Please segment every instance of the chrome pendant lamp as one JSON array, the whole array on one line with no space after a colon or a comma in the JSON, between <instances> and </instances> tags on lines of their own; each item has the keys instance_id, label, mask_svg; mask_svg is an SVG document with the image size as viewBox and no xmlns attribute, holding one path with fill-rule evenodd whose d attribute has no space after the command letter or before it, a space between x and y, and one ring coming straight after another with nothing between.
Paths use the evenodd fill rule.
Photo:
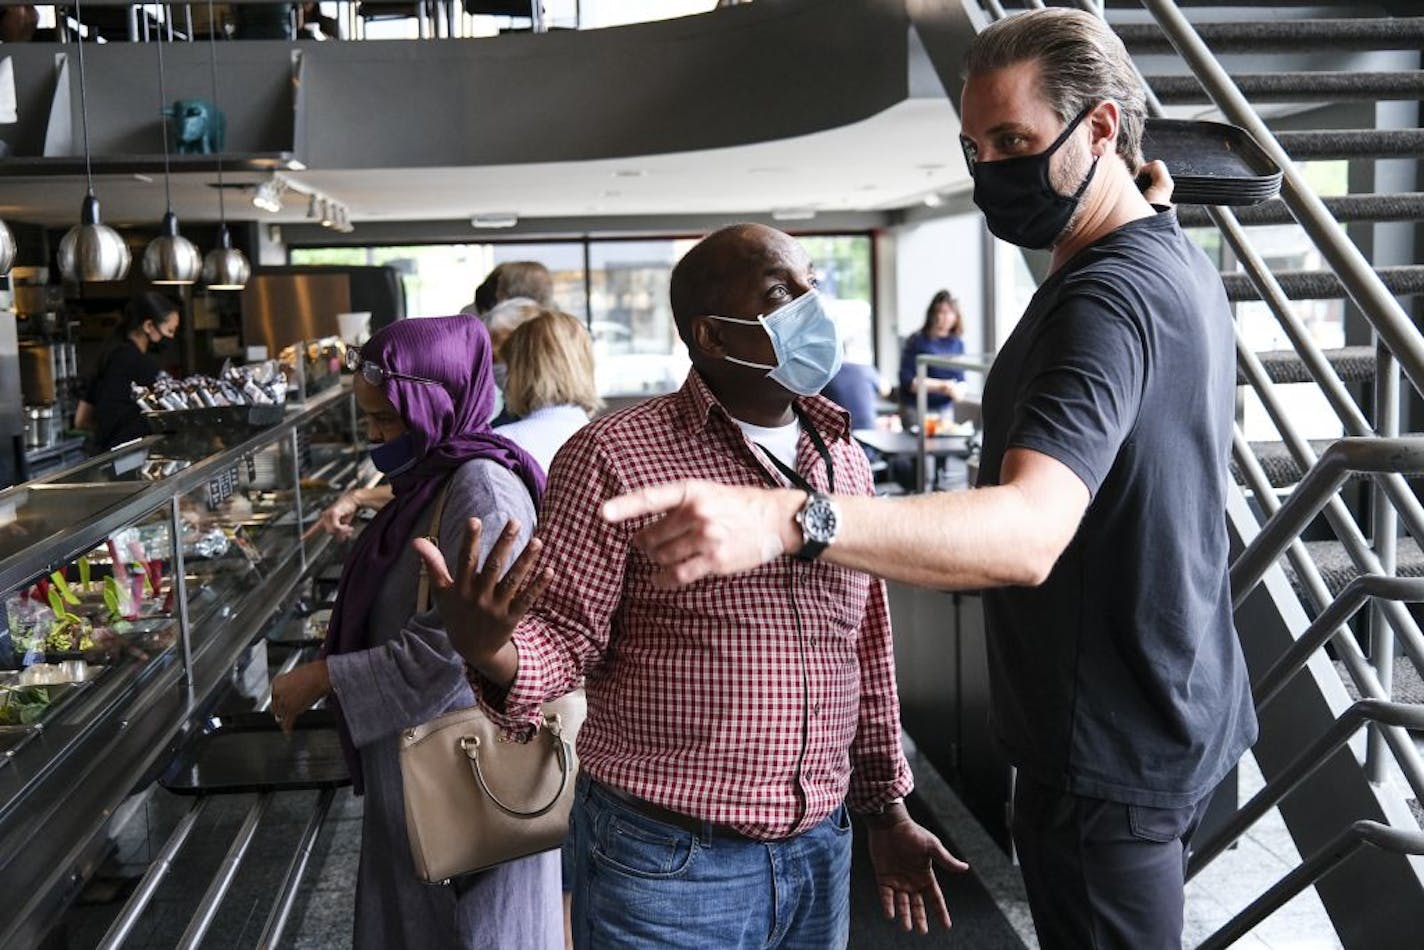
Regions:
<instances>
[{"instance_id":1,"label":"chrome pendant lamp","mask_svg":"<svg viewBox=\"0 0 1424 950\"><path fill-rule=\"evenodd\" d=\"M216 245L205 256L202 268L202 278L209 290L242 290L250 276L250 263L239 249L233 247L225 216L225 193L221 152L226 146L225 142L217 151L218 189L220 210L220 221ZM212 88L211 97L215 109L219 109L216 54L213 26L217 21L214 16L212 0L207 0L209 28L210 63Z\"/></svg>"},{"instance_id":2,"label":"chrome pendant lamp","mask_svg":"<svg viewBox=\"0 0 1424 950\"><path fill-rule=\"evenodd\" d=\"M164 39L160 34L155 45L158 51L158 86L164 162L164 183L166 210L162 220L160 235L148 244L143 255L142 266L145 277L154 285L190 285L196 282L202 268L202 257L196 246L180 234L177 217L173 210L171 195L171 174L167 131L168 127L164 62L163 57Z\"/></svg>"},{"instance_id":3,"label":"chrome pendant lamp","mask_svg":"<svg viewBox=\"0 0 1424 950\"><path fill-rule=\"evenodd\" d=\"M0 220L0 277L9 273L14 263L16 255L16 243L12 232L4 222Z\"/></svg>"},{"instance_id":4,"label":"chrome pendant lamp","mask_svg":"<svg viewBox=\"0 0 1424 950\"><path fill-rule=\"evenodd\" d=\"M84 64L84 40L81 34L76 45L78 62L82 133L86 173L87 192L82 204L80 224L69 230L61 240L58 250L58 265L64 278L75 282L117 281L126 278L131 262L131 256L127 245L115 230L102 224L98 199L94 193L87 124L86 82ZM82 0L75 0L75 17L82 25Z\"/></svg>"}]
</instances>

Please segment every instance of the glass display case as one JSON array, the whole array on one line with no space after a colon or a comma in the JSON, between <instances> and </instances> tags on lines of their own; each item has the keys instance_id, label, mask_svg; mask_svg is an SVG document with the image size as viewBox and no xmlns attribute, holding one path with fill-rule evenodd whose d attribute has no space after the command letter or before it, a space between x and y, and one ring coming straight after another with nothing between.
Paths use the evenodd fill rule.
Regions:
<instances>
[{"instance_id":1,"label":"glass display case","mask_svg":"<svg viewBox=\"0 0 1424 950\"><path fill-rule=\"evenodd\" d=\"M307 531L334 494L373 474L362 450L348 385L289 408L281 422L262 430L193 431L146 437L53 475L0 492L0 877L31 899L0 909L0 947L24 943L25 924L70 878L83 879L82 854L127 793L147 782L166 761L165 751L199 720L238 660L309 572L330 560L326 535Z\"/></svg>"}]
</instances>

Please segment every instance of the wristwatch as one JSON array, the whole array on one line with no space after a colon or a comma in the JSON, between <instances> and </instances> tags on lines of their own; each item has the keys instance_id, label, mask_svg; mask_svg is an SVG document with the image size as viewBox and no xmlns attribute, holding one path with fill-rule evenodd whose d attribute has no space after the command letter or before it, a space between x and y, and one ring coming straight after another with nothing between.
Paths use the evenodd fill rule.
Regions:
<instances>
[{"instance_id":1,"label":"wristwatch","mask_svg":"<svg viewBox=\"0 0 1424 950\"><path fill-rule=\"evenodd\" d=\"M814 560L835 540L839 525L839 513L831 496L819 491L810 494L794 518L802 531L802 546L795 556L799 559L809 561Z\"/></svg>"}]
</instances>

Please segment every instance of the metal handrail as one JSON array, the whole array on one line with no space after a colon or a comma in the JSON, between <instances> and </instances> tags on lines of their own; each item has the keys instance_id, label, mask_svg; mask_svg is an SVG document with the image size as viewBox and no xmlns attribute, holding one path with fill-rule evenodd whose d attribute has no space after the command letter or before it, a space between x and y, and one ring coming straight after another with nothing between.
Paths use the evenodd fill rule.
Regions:
<instances>
[{"instance_id":1,"label":"metal handrail","mask_svg":"<svg viewBox=\"0 0 1424 950\"><path fill-rule=\"evenodd\" d=\"M925 475L928 453L928 436L924 422L928 412L926 385L929 367L947 368L986 373L991 369L994 355L991 353L973 356L966 355L948 356L933 354L919 354L916 358L915 388L918 425L916 483L918 492L926 492Z\"/></svg>"},{"instance_id":2,"label":"metal handrail","mask_svg":"<svg viewBox=\"0 0 1424 950\"><path fill-rule=\"evenodd\" d=\"M1361 697L1387 701L1392 698L1384 692L1375 672L1347 627L1336 627L1334 641L1337 657L1343 665ZM1410 735L1396 727L1381 725L1376 727L1393 753L1408 785L1416 797L1424 801L1424 758ZM1290 543L1288 553L1307 598L1322 612L1328 609L1332 599L1318 568L1298 537ZM1247 445L1238 427L1234 434L1233 451L1261 506L1269 514L1279 509L1280 503L1270 491L1265 473ZM1390 606L1404 612L1402 604L1390 602Z\"/></svg>"},{"instance_id":3,"label":"metal handrail","mask_svg":"<svg viewBox=\"0 0 1424 950\"><path fill-rule=\"evenodd\" d=\"M1308 662L1311 656L1333 637L1345 629L1343 625L1373 598L1408 603L1424 603L1424 578L1402 578L1389 575L1363 575L1353 579L1331 604L1278 660L1253 684L1253 698L1258 711L1270 703L1284 687Z\"/></svg>"},{"instance_id":4,"label":"metal handrail","mask_svg":"<svg viewBox=\"0 0 1424 950\"><path fill-rule=\"evenodd\" d=\"M1361 699L1352 705L1323 733L1302 751L1204 843L1194 848L1187 872L1188 879L1194 876L1208 863L1236 841L1269 811L1310 777L1364 725L1371 722L1394 726L1415 732L1424 731L1424 706L1390 702L1374 699Z\"/></svg>"},{"instance_id":5,"label":"metal handrail","mask_svg":"<svg viewBox=\"0 0 1424 950\"><path fill-rule=\"evenodd\" d=\"M1345 829L1329 844L1317 852L1284 877L1200 945L1199 950L1224 950L1240 939L1268 916L1307 887L1311 886L1365 845L1400 855L1424 855L1424 833L1403 830L1367 820L1360 820Z\"/></svg>"},{"instance_id":6,"label":"metal handrail","mask_svg":"<svg viewBox=\"0 0 1424 950\"><path fill-rule=\"evenodd\" d=\"M1368 574L1390 574L1394 567L1394 548L1376 553L1340 497L1330 497L1325 504L1324 513L1342 545L1360 572ZM1275 397L1274 388L1258 358L1245 343L1238 329L1236 339L1239 364L1277 429L1291 436L1287 444L1309 457L1313 466L1319 461L1307 442L1297 435ZM1381 602L1378 613L1402 639L1412 658L1424 668L1424 635L1413 616L1398 603ZM1405 493L1417 508L1418 504L1406 482L1398 473L1385 473L1375 478L1375 484L1393 499L1396 486ZM1383 658L1376 656L1376 676L1388 685L1389 672L1381 676L1378 668ZM1393 533L1376 534L1376 545L1382 537L1393 545ZM1325 609L1329 602L1329 597L1316 603L1317 609ZM1388 518L1381 514L1381 520L1393 526L1392 514ZM1406 507L1402 513L1413 511ZM1267 511L1269 517L1276 512Z\"/></svg>"},{"instance_id":7,"label":"metal handrail","mask_svg":"<svg viewBox=\"0 0 1424 950\"><path fill-rule=\"evenodd\" d=\"M1312 469L1308 471L1276 514L1269 520L1231 568L1232 607L1238 607L1290 542L1295 539L1335 494L1350 474L1406 473L1415 474L1424 473L1424 437L1368 438L1351 437L1342 439L1331 445Z\"/></svg>"}]
</instances>

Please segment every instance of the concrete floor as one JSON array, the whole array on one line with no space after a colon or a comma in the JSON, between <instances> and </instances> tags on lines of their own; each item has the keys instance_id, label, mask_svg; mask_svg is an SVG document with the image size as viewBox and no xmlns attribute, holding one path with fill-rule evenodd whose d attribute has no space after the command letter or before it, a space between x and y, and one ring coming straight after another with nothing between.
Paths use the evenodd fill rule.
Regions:
<instances>
[{"instance_id":1,"label":"concrete floor","mask_svg":"<svg viewBox=\"0 0 1424 950\"><path fill-rule=\"evenodd\" d=\"M944 882L956 927L924 938L899 934L879 920L862 845L856 853L851 947L882 950L901 947L994 950L1037 946L1019 872L907 739L906 745L917 780L916 816L939 831L954 852L972 864L974 880L955 879ZM350 931L360 839L361 801L341 789L318 840L281 947L299 950L344 950L351 946ZM317 793L287 793L274 798L251 849L203 944L205 948L253 947L265 923L297 839L315 803ZM1279 814L1272 810L1246 837L1188 885L1184 946L1195 946L1300 861ZM242 795L212 801L154 900L124 946L131 948L169 948L176 944L256 796ZM136 881L192 800L155 790L117 839L117 856L103 872L111 890L121 894ZM1237 947L1295 949L1340 947L1313 888L1303 893L1263 923ZM69 916L53 947L95 947L123 901L95 885ZM1252 795L1263 784L1258 768L1248 756L1241 768L1242 795Z\"/></svg>"}]
</instances>

